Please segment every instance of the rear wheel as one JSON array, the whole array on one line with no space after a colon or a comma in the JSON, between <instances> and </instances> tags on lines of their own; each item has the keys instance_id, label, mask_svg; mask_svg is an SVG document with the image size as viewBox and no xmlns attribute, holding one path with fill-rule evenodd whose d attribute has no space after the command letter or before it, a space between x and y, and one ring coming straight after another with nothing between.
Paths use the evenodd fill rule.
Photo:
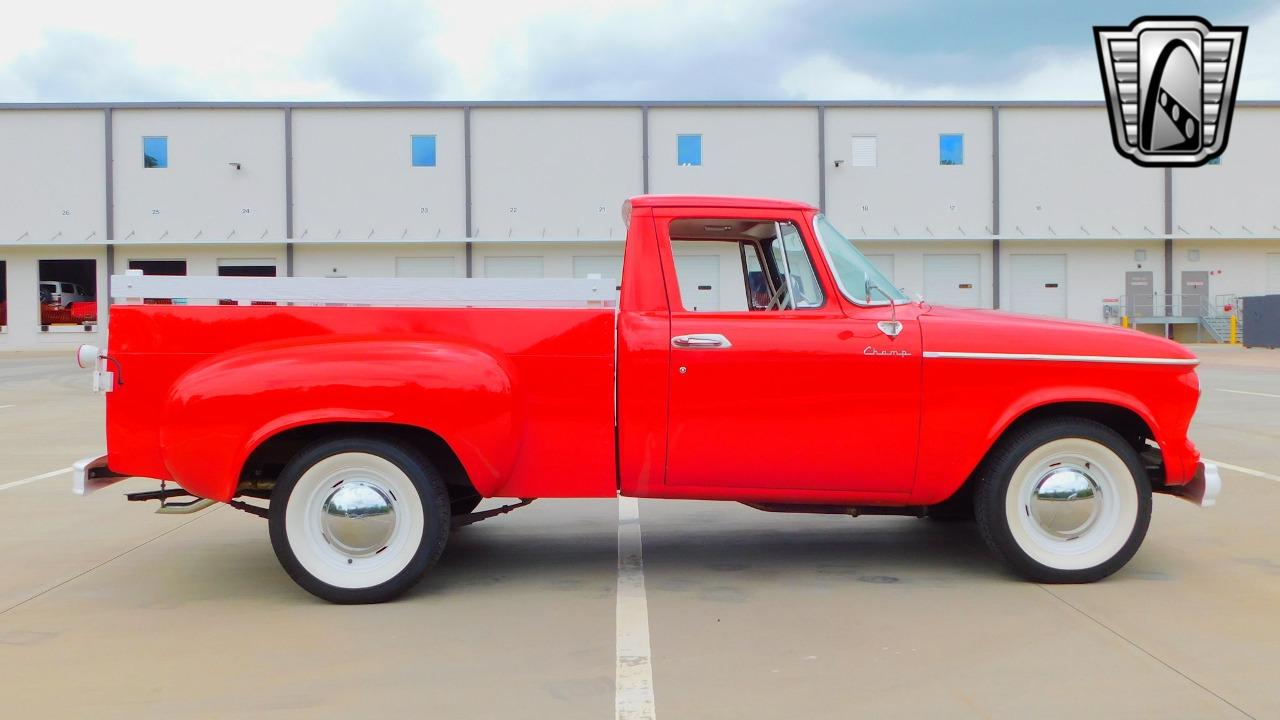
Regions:
<instances>
[{"instance_id":1,"label":"rear wheel","mask_svg":"<svg viewBox=\"0 0 1280 720\"><path fill-rule=\"evenodd\" d=\"M975 490L974 507L978 525L986 542L1021 574L1035 581L1049 583L1088 583L1109 576L1129 561L1143 541L1150 522L1152 490L1137 451L1109 427L1081 418L1060 418L1033 423L1000 442L988 460Z\"/></svg>"},{"instance_id":2,"label":"rear wheel","mask_svg":"<svg viewBox=\"0 0 1280 720\"><path fill-rule=\"evenodd\" d=\"M420 454L398 445L370 438L343 438L319 442L300 453L284 469L271 496L269 523L272 545L284 569L300 586L322 599L342 604L375 603L390 600L411 588L440 557L449 534L450 506L445 486L437 472Z\"/></svg>"}]
</instances>

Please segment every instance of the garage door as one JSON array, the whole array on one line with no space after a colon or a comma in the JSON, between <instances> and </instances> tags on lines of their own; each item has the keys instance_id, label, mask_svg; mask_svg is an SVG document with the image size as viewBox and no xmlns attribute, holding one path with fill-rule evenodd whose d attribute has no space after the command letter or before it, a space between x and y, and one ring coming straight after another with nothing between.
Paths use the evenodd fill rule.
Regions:
<instances>
[{"instance_id":1,"label":"garage door","mask_svg":"<svg viewBox=\"0 0 1280 720\"><path fill-rule=\"evenodd\" d=\"M1063 317L1067 316L1066 281L1066 254L1012 254L1010 260L1011 311L1035 315Z\"/></svg>"},{"instance_id":2,"label":"garage door","mask_svg":"<svg viewBox=\"0 0 1280 720\"><path fill-rule=\"evenodd\" d=\"M612 255L610 256L573 256L573 277L578 278L587 278L593 276L601 278L611 278L616 281L615 286L620 288L622 265L622 255Z\"/></svg>"},{"instance_id":3,"label":"garage door","mask_svg":"<svg viewBox=\"0 0 1280 720\"><path fill-rule=\"evenodd\" d=\"M930 303L963 307L979 307L981 302L980 291L980 254L925 254L924 259L924 297Z\"/></svg>"},{"instance_id":4,"label":"garage door","mask_svg":"<svg viewBox=\"0 0 1280 720\"><path fill-rule=\"evenodd\" d=\"M720 309L719 281L720 277L720 257L713 255L679 255L674 258L682 301L685 309L693 311L715 311Z\"/></svg>"},{"instance_id":5,"label":"garage door","mask_svg":"<svg viewBox=\"0 0 1280 720\"><path fill-rule=\"evenodd\" d=\"M1267 294L1280 294L1280 253L1267 253L1267 284L1266 288Z\"/></svg>"},{"instance_id":6,"label":"garage door","mask_svg":"<svg viewBox=\"0 0 1280 720\"><path fill-rule=\"evenodd\" d=\"M455 259L451 257L401 257L396 259L396 277L455 277Z\"/></svg>"},{"instance_id":7,"label":"garage door","mask_svg":"<svg viewBox=\"0 0 1280 720\"><path fill-rule=\"evenodd\" d=\"M894 255L890 254L869 254L865 256L883 275L896 284Z\"/></svg>"},{"instance_id":8,"label":"garage door","mask_svg":"<svg viewBox=\"0 0 1280 720\"><path fill-rule=\"evenodd\" d=\"M491 256L485 258L484 267L485 277L492 278L544 278L543 258L539 256Z\"/></svg>"}]
</instances>

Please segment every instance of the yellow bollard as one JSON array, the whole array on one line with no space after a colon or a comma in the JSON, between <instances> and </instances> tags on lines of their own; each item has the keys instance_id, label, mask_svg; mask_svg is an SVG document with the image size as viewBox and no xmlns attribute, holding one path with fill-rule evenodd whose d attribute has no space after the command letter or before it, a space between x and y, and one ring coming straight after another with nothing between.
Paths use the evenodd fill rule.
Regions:
<instances>
[{"instance_id":1,"label":"yellow bollard","mask_svg":"<svg viewBox=\"0 0 1280 720\"><path fill-rule=\"evenodd\" d=\"M1124 328L1130 328L1129 318L1126 314L1121 317L1121 326Z\"/></svg>"},{"instance_id":2,"label":"yellow bollard","mask_svg":"<svg viewBox=\"0 0 1280 720\"><path fill-rule=\"evenodd\" d=\"M1229 317L1229 344L1239 344L1238 329L1238 317L1234 314Z\"/></svg>"}]
</instances>

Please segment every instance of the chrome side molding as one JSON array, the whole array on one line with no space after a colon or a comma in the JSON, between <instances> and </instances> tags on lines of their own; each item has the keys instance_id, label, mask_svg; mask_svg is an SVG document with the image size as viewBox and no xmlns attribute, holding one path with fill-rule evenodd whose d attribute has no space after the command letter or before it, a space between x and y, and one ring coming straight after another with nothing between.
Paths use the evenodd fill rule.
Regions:
<instances>
[{"instance_id":1,"label":"chrome side molding","mask_svg":"<svg viewBox=\"0 0 1280 720\"><path fill-rule=\"evenodd\" d=\"M1198 359L1111 356L1097 356L1052 354L978 352L924 351L923 357L929 359L971 359L994 360L1034 361L1111 363L1116 364L1138 364L1192 366L1200 364Z\"/></svg>"}]
</instances>

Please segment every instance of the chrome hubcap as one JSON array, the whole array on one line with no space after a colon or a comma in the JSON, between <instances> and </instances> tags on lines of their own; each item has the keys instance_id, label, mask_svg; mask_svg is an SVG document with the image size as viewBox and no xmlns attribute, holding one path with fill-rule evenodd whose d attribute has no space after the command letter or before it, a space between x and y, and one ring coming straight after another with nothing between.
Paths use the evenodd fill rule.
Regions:
<instances>
[{"instance_id":1,"label":"chrome hubcap","mask_svg":"<svg viewBox=\"0 0 1280 720\"><path fill-rule=\"evenodd\" d=\"M390 493L377 485L363 480L348 480L332 490L322 507L321 524L325 538L334 547L346 555L360 557L376 554L386 547L396 528L396 511Z\"/></svg>"},{"instance_id":2,"label":"chrome hubcap","mask_svg":"<svg viewBox=\"0 0 1280 720\"><path fill-rule=\"evenodd\" d=\"M1050 469L1037 481L1031 495L1029 510L1031 517L1041 530L1055 538L1063 540L1073 540L1085 534L1099 517L1103 497L1098 484L1089 473L1087 468L1074 465L1059 465Z\"/></svg>"}]
</instances>

